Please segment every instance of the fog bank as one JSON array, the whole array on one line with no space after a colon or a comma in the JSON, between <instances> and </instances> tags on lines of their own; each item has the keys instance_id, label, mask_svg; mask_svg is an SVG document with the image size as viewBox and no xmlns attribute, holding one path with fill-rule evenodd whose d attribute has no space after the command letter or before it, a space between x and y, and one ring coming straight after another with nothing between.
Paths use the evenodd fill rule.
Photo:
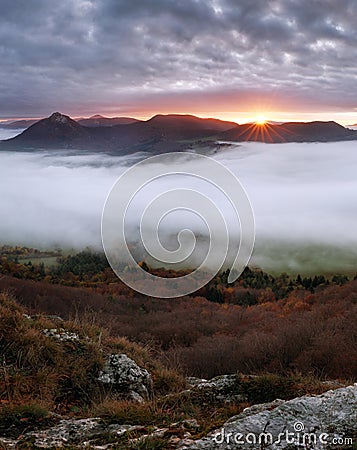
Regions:
<instances>
[{"instance_id":1,"label":"fog bank","mask_svg":"<svg viewBox=\"0 0 357 450\"><path fill-rule=\"evenodd\" d=\"M340 143L279 144L247 143L231 147L212 156L231 170L241 181L251 201L256 221L256 244L251 263L271 271L313 272L356 271L357 265L357 179L356 175L357 159L357 146L355 142L338 142ZM140 155L134 155L130 158L95 154L67 152L42 152L28 153L0 152L0 198L1 214L0 229L1 243L19 244L44 248L51 246L82 248L88 245L101 249L100 224L102 209L109 190L119 175L131 164L139 159ZM174 233L190 220L184 215L164 221L162 225L168 235ZM217 201L227 216L228 223L232 220L229 210L217 196ZM168 188L163 179L161 186L156 184L155 193ZM195 232L204 234L206 230L194 222ZM141 200L144 205L148 198L144 195ZM188 157L187 167L193 170ZM134 214L132 223L135 227Z\"/></svg>"}]
</instances>

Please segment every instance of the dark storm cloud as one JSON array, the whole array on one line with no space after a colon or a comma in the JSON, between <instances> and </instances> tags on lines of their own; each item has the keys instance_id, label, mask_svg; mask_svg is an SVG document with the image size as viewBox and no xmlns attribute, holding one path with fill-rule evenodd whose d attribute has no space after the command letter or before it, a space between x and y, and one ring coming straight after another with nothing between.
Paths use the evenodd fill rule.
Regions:
<instances>
[{"instance_id":1,"label":"dark storm cloud","mask_svg":"<svg viewBox=\"0 0 357 450\"><path fill-rule=\"evenodd\" d=\"M172 111L178 99L183 108L192 106L193 101L199 106L206 107L215 99L223 105L238 102L236 109L245 106L250 98L263 98L270 95L277 104L290 103L299 107L340 109L357 107L356 81L357 37L355 22L357 15L357 0L347 0L174 0L49 0L15 1L0 0L0 116L43 115L57 109L75 114L85 111L107 110L120 111L159 109L161 105L173 102Z\"/></svg>"}]
</instances>

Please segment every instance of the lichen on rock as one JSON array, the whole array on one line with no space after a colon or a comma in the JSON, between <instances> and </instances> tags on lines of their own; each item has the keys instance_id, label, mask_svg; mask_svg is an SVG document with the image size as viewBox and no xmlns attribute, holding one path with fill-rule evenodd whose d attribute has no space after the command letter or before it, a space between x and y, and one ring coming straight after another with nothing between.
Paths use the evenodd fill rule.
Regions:
<instances>
[{"instance_id":1,"label":"lichen on rock","mask_svg":"<svg viewBox=\"0 0 357 450\"><path fill-rule=\"evenodd\" d=\"M177 448L181 450L194 450L213 449L217 450L240 449L256 449L277 450L297 448L312 448L316 450L323 450L335 448L351 448L353 444L342 446L342 442L349 442L345 439L355 440L357 436L357 385L329 391L317 396L305 396L286 401L277 401L248 408L240 414L228 420L221 429L215 430L197 441L185 439L180 442ZM308 439L308 445L300 445L303 439ZM288 431L290 443L285 438Z\"/></svg>"},{"instance_id":2,"label":"lichen on rock","mask_svg":"<svg viewBox=\"0 0 357 450\"><path fill-rule=\"evenodd\" d=\"M120 392L127 393L130 398L136 401L142 401L149 396L152 389L152 379L150 373L145 369L140 367L130 358L125 354L112 354L106 360L105 365L98 378L102 383L112 385L112 387Z\"/></svg>"}]
</instances>

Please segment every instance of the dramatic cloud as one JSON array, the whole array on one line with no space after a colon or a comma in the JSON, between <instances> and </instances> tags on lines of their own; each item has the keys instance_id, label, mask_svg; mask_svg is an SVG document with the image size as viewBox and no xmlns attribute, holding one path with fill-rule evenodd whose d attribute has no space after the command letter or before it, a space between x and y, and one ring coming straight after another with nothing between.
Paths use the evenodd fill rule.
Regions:
<instances>
[{"instance_id":1,"label":"dramatic cloud","mask_svg":"<svg viewBox=\"0 0 357 450\"><path fill-rule=\"evenodd\" d=\"M268 270L305 272L310 271L355 271L357 256L356 248L357 238L355 225L357 221L356 197L357 185L355 170L357 159L354 142L339 143L285 144L271 144L247 143L214 155L216 159L224 164L238 176L250 197L256 220L256 245L251 262ZM117 178L139 155L133 155L131 159L104 155L44 152L32 153L20 153L0 152L0 204L1 210L0 233L3 243L22 244L41 247L53 246L82 248L88 245L101 248L100 223L102 210L107 194ZM189 228L202 235L207 234L207 229L183 214L163 222L163 231L168 237L176 234L180 229ZM156 192L164 192L167 188L166 181L157 180L156 190L150 189L141 199L142 206L147 205ZM228 223L233 220L228 208L218 196L215 201L223 211ZM132 225L134 233L139 224L133 221ZM192 162L188 162L188 168L193 171ZM211 196L208 189L203 192Z\"/></svg>"},{"instance_id":2,"label":"dramatic cloud","mask_svg":"<svg viewBox=\"0 0 357 450\"><path fill-rule=\"evenodd\" d=\"M355 24L357 5L356 0L239 0L148 0L65 0L58 2L53 0L13 1L0 0L0 54L1 58L0 91L0 116L42 116L58 109L74 115L98 112L132 114L149 114L156 111L233 112L259 110L348 112L352 115L357 107L356 81L357 35Z\"/></svg>"}]
</instances>

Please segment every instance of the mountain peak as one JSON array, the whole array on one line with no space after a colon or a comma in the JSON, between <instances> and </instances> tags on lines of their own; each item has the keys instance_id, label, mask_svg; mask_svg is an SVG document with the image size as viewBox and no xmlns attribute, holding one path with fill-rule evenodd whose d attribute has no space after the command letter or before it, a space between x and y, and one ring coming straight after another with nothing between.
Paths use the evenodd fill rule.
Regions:
<instances>
[{"instance_id":1,"label":"mountain peak","mask_svg":"<svg viewBox=\"0 0 357 450\"><path fill-rule=\"evenodd\" d=\"M94 115L88 118L91 119L105 119L105 117L99 114L95 114L97 115Z\"/></svg>"},{"instance_id":2,"label":"mountain peak","mask_svg":"<svg viewBox=\"0 0 357 450\"><path fill-rule=\"evenodd\" d=\"M59 112L54 112L49 118L50 121L53 122L60 123L64 124L69 122L70 118L69 117L64 115Z\"/></svg>"}]
</instances>

